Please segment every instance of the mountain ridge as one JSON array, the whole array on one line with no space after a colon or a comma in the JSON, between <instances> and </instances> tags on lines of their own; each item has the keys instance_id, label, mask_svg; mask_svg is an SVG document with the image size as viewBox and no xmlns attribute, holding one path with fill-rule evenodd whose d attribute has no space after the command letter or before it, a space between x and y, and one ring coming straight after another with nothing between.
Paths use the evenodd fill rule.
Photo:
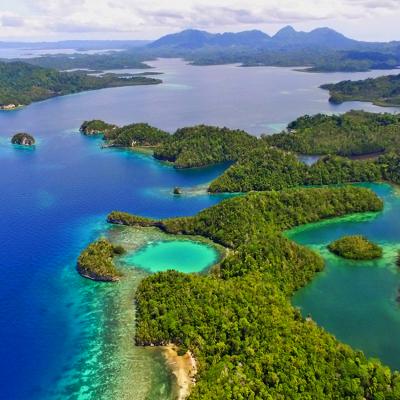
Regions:
<instances>
[{"instance_id":1,"label":"mountain ridge","mask_svg":"<svg viewBox=\"0 0 400 400\"><path fill-rule=\"evenodd\" d=\"M247 47L273 49L281 47L290 47L294 46L311 47L319 47L345 50L353 48L360 45L366 45L372 42L358 41L347 37L339 32L327 27L316 28L308 32L299 31L295 30L292 26L288 25L277 32L275 35L271 36L259 30L250 30L238 32L211 33L203 30L189 29L163 36L147 45L148 48L157 49L164 48L188 50L198 50L207 47Z\"/></svg>"}]
</instances>

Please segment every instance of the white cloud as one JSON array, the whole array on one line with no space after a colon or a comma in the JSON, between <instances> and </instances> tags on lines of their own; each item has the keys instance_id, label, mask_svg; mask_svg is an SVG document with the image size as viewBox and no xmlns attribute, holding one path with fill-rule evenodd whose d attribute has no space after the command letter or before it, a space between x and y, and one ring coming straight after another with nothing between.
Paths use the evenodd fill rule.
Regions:
<instances>
[{"instance_id":1,"label":"white cloud","mask_svg":"<svg viewBox=\"0 0 400 400\"><path fill-rule=\"evenodd\" d=\"M394 16L400 18L400 0L179 0L154 0L150 2L145 0L15 0L6 5L6 0L0 0L0 38L45 38L49 40L63 38L154 38L166 33L187 28L198 28L213 31L240 30L257 28L272 33L284 24L293 24L300 29L311 29L318 26L328 25L338 29L345 27L346 33L358 37L367 37L371 28L379 21L383 31L392 32L387 21L394 25ZM375 22L369 26L368 20Z\"/></svg>"}]
</instances>

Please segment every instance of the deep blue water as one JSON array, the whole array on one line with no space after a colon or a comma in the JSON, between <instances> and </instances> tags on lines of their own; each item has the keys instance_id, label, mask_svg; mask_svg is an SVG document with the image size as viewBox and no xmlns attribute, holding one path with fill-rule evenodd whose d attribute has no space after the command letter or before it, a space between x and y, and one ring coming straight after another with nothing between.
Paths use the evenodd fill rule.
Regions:
<instances>
[{"instance_id":1,"label":"deep blue water","mask_svg":"<svg viewBox=\"0 0 400 400\"><path fill-rule=\"evenodd\" d=\"M91 317L89 283L75 273L75 260L81 249L105 229L104 218L111 210L118 209L156 217L192 214L221 200L219 196L172 196L170 192L174 186L189 187L205 184L220 174L226 166L220 166L198 170L180 171L164 165L145 155L112 149L100 149L100 140L81 136L76 130L83 120L96 117L120 124L137 121L150 122L161 128L172 130L180 126L203 122L242 128L256 134L279 127L301 114L322 111L346 111L352 104L335 108L327 103L327 94L317 88L320 83L352 76L348 74L314 75L273 68L191 67L175 60L156 62L158 68L166 72L164 86L123 88L104 90L63 97L35 104L16 112L0 112L0 273L0 310L1 316L0 345L0 397L6 399L35 399L60 398L54 389L67 371L73 368L73 360L85 349L87 337L82 327ZM39 140L35 149L22 149L9 144L10 135L18 131L29 131ZM71 385L63 398L75 399L77 389ZM355 78L363 77L367 74L354 74Z\"/></svg>"}]
</instances>

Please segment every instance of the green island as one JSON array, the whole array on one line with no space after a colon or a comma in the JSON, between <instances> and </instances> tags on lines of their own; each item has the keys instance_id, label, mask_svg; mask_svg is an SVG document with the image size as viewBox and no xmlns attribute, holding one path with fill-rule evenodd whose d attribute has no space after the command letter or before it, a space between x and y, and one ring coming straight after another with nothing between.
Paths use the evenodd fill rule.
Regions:
<instances>
[{"instance_id":1,"label":"green island","mask_svg":"<svg viewBox=\"0 0 400 400\"><path fill-rule=\"evenodd\" d=\"M102 134L108 146L125 147L150 147L154 148L153 156L159 160L170 162L177 168L186 168L201 167L224 162L236 161L243 152L256 146L258 142L257 138L243 131L204 125L183 128L178 129L173 135L144 123L138 123L120 127L98 120L86 121L81 125L80 130L83 134L89 135L94 134Z\"/></svg>"},{"instance_id":2,"label":"green island","mask_svg":"<svg viewBox=\"0 0 400 400\"><path fill-rule=\"evenodd\" d=\"M371 102L376 105L381 106L400 106L400 74L398 75L390 75L356 81L344 81L334 84L325 84L321 86L322 89L329 90L330 94L330 98L329 101L335 104L340 104L346 101L356 101Z\"/></svg>"},{"instance_id":3,"label":"green island","mask_svg":"<svg viewBox=\"0 0 400 400\"><path fill-rule=\"evenodd\" d=\"M117 255L121 255L125 252L123 246L115 246L105 239L100 239L90 244L81 253L77 262L77 270L83 277L97 281L112 282L118 281L121 278L122 274L115 265L113 259Z\"/></svg>"},{"instance_id":4,"label":"green island","mask_svg":"<svg viewBox=\"0 0 400 400\"><path fill-rule=\"evenodd\" d=\"M373 113L361 111L350 111L341 115L332 115L318 114L313 116L305 115L288 124L287 131L269 136L265 136L264 140L269 144L295 153L316 155L327 154L336 154L346 156L371 155L384 153L392 150L397 151L400 147L400 115L387 113Z\"/></svg>"},{"instance_id":5,"label":"green island","mask_svg":"<svg viewBox=\"0 0 400 400\"><path fill-rule=\"evenodd\" d=\"M254 190L281 190L285 188L304 186L329 185L384 181L388 181L396 184L400 183L400 156L396 153L390 153L372 161L366 160L351 160L345 157L333 156L324 156L313 165L309 166L299 161L295 155L274 149L257 149L230 167L210 184L209 191L214 193L229 192L238 192Z\"/></svg>"},{"instance_id":6,"label":"green island","mask_svg":"<svg viewBox=\"0 0 400 400\"><path fill-rule=\"evenodd\" d=\"M31 135L27 133L22 132L14 135L13 136L11 139L11 143L14 144L26 146L33 146L35 143L35 138Z\"/></svg>"},{"instance_id":7,"label":"green island","mask_svg":"<svg viewBox=\"0 0 400 400\"><path fill-rule=\"evenodd\" d=\"M382 257L382 248L376 244L368 240L366 237L358 235L354 235L352 236L345 236L333 242L328 245L328 249L333 253L341 257L354 260L370 260Z\"/></svg>"},{"instance_id":8,"label":"green island","mask_svg":"<svg viewBox=\"0 0 400 400\"><path fill-rule=\"evenodd\" d=\"M224 201L193 216L158 220L117 212L110 213L108 222L136 226L156 226L168 233L201 235L232 250L219 267L204 275L190 274L168 271L150 275L141 282L135 296L138 312L136 343L144 346L174 344L183 352L188 350L195 356L197 367L196 384L192 388L190 399L241 399L336 398L397 399L400 395L400 377L376 360L368 360L363 354L339 342L311 320L305 320L289 301L295 291L309 282L324 267L322 258L314 252L287 239L281 232L296 226L325 219L356 213L380 211L383 206L382 201L369 189L348 186L340 188L293 189L280 191L254 192Z\"/></svg>"},{"instance_id":9,"label":"green island","mask_svg":"<svg viewBox=\"0 0 400 400\"><path fill-rule=\"evenodd\" d=\"M288 125L292 131L257 139L243 131L233 130L203 125L179 129L172 135L145 124L134 124L119 128L98 120L84 122L80 130L86 134L98 133L103 134L108 146L141 147L148 145L153 149L153 156L157 159L171 162L177 168L199 167L224 162L234 163L210 184L208 189L211 193L280 190L291 187L386 181L400 184L400 156L396 149L400 148L400 144L397 133L400 128L400 117L395 115L358 112L351 112L341 116L332 116L318 115L314 117L305 116ZM313 153L313 146L317 149L316 153L326 155L310 166L300 161L295 153ZM336 152L341 154L358 153L370 155L372 151L377 151L374 159L352 159L328 154ZM343 145L341 147L336 135L340 132ZM376 146L367 143L373 138L377 142ZM339 125L348 127L340 130ZM293 133L294 126L299 128Z\"/></svg>"},{"instance_id":10,"label":"green island","mask_svg":"<svg viewBox=\"0 0 400 400\"><path fill-rule=\"evenodd\" d=\"M103 135L104 140L107 142L107 147L148 147L153 148L161 144L168 139L170 135L166 132L154 127L153 127L146 123L135 123L121 127L111 124L109 124L101 120L92 120L90 121L86 121L81 125L80 130L83 134L88 136L95 135Z\"/></svg>"},{"instance_id":11,"label":"green island","mask_svg":"<svg viewBox=\"0 0 400 400\"><path fill-rule=\"evenodd\" d=\"M137 76L126 78L122 78L115 74L108 74L101 76L91 76L81 72L60 72L54 69L44 68L21 62L0 62L0 109L9 110L14 109L22 105L27 105L33 102L47 99L52 97L65 95L84 91L115 87L139 85L158 84L162 82L161 80L144 76Z\"/></svg>"}]
</instances>

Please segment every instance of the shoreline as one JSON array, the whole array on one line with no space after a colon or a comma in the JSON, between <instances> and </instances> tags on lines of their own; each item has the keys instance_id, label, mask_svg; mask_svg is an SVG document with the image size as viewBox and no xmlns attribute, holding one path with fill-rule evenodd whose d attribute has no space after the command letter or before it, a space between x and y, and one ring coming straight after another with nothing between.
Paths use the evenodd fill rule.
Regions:
<instances>
[{"instance_id":1,"label":"shoreline","mask_svg":"<svg viewBox=\"0 0 400 400\"><path fill-rule=\"evenodd\" d=\"M162 351L168 367L176 379L175 395L177 400L185 400L190 394L192 389L196 382L196 376L198 371L197 366L197 362L192 353L188 350L184 355L180 356L178 353L179 348L173 344L169 344L165 346L161 346Z\"/></svg>"}]
</instances>

